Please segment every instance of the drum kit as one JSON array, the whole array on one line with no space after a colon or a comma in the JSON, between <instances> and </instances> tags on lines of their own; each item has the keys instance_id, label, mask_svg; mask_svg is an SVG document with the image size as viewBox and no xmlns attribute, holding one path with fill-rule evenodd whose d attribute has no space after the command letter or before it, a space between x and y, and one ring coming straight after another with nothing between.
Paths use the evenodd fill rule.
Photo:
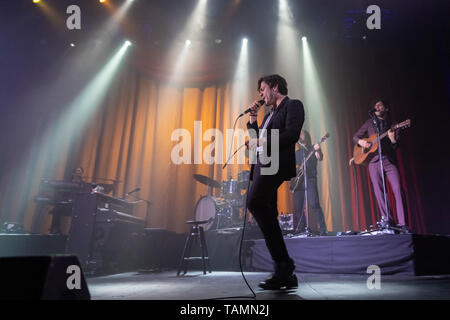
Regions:
<instances>
[{"instance_id":1,"label":"drum kit","mask_svg":"<svg viewBox=\"0 0 450 320\"><path fill-rule=\"evenodd\" d=\"M243 222L241 215L241 210L245 210L246 191L249 183L250 172L247 170L238 173L238 180L230 179L221 183L215 180L200 174L194 174L193 178L199 182L210 187L210 195L201 197L198 201L195 208L195 217L196 221L205 220L211 221L203 226L205 230L211 230L240 227ZM212 196L212 188L219 190L218 196Z\"/></svg>"}]
</instances>

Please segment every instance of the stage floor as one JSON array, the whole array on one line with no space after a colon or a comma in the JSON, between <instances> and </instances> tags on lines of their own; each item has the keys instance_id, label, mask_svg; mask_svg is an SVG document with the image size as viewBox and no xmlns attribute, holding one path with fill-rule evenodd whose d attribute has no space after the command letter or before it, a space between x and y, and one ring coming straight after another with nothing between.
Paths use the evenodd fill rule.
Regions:
<instances>
[{"instance_id":1,"label":"stage floor","mask_svg":"<svg viewBox=\"0 0 450 320\"><path fill-rule=\"evenodd\" d=\"M415 276L381 275L381 289L368 289L366 283L369 275L341 275L297 273L299 288L287 291L266 291L258 289L257 284L268 276L268 272L246 272L245 277L256 294L256 300L397 300L450 300L450 275L440 276ZM176 270L151 273L130 272L106 276L86 278L92 300L202 300L209 299L250 300L254 299L252 293L246 285L240 272L214 272L203 275L202 271L189 271L186 275L177 277Z\"/></svg>"}]
</instances>

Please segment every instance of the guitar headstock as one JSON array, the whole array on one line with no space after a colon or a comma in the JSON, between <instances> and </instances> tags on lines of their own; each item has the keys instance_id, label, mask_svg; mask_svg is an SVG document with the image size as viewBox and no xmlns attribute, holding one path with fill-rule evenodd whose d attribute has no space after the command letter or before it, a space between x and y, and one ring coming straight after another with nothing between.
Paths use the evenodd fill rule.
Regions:
<instances>
[{"instance_id":1,"label":"guitar headstock","mask_svg":"<svg viewBox=\"0 0 450 320\"><path fill-rule=\"evenodd\" d=\"M412 120L408 119L400 123L399 123L394 127L397 129L403 129L407 128L411 126L411 121Z\"/></svg>"},{"instance_id":2,"label":"guitar headstock","mask_svg":"<svg viewBox=\"0 0 450 320\"><path fill-rule=\"evenodd\" d=\"M326 140L326 139L330 137L330 134L328 132L321 138L320 142L322 142Z\"/></svg>"}]
</instances>

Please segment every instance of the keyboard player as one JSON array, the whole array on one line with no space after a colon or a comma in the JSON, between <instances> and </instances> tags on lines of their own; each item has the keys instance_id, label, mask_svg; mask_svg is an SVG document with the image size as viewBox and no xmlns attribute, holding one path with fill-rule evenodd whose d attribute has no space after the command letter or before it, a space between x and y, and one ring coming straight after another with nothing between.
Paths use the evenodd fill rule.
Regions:
<instances>
[{"instance_id":1,"label":"keyboard player","mask_svg":"<svg viewBox=\"0 0 450 320\"><path fill-rule=\"evenodd\" d=\"M61 234L61 218L64 216L71 216L72 212L72 202L74 193L84 192L88 193L92 191L92 184L87 182L83 181L83 176L84 170L81 166L72 171L71 181L42 180L40 187L40 195L35 199L41 205L38 205L35 220L35 224L33 227L34 232L39 232L38 224L40 223L41 216L44 210L49 205L54 207L48 212L53 215L50 231L51 234ZM43 190L53 192L43 195L42 192Z\"/></svg>"}]
</instances>

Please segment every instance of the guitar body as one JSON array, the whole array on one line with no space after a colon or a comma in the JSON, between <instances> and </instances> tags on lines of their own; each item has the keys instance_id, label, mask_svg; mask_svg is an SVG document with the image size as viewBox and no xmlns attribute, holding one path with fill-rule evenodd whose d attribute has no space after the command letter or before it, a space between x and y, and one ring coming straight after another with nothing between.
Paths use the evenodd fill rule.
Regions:
<instances>
[{"instance_id":1,"label":"guitar body","mask_svg":"<svg viewBox=\"0 0 450 320\"><path fill-rule=\"evenodd\" d=\"M367 166L375 155L377 154L378 146L378 141L377 134L375 133L366 138L362 139L372 144L369 149L365 149L358 145L358 144L354 146L353 155L353 159L355 164L360 165ZM395 130L407 128L411 125L411 121L412 120L408 119L404 121L391 127L391 130ZM380 135L380 141L388 135L388 130L386 132Z\"/></svg>"},{"instance_id":2,"label":"guitar body","mask_svg":"<svg viewBox=\"0 0 450 320\"><path fill-rule=\"evenodd\" d=\"M360 165L367 166L375 155L377 154L378 144L377 138L377 134L375 133L370 136L370 137L363 139L361 139L371 143L372 143L372 145L370 149L366 149L358 145L354 145L353 156L355 164Z\"/></svg>"}]
</instances>

